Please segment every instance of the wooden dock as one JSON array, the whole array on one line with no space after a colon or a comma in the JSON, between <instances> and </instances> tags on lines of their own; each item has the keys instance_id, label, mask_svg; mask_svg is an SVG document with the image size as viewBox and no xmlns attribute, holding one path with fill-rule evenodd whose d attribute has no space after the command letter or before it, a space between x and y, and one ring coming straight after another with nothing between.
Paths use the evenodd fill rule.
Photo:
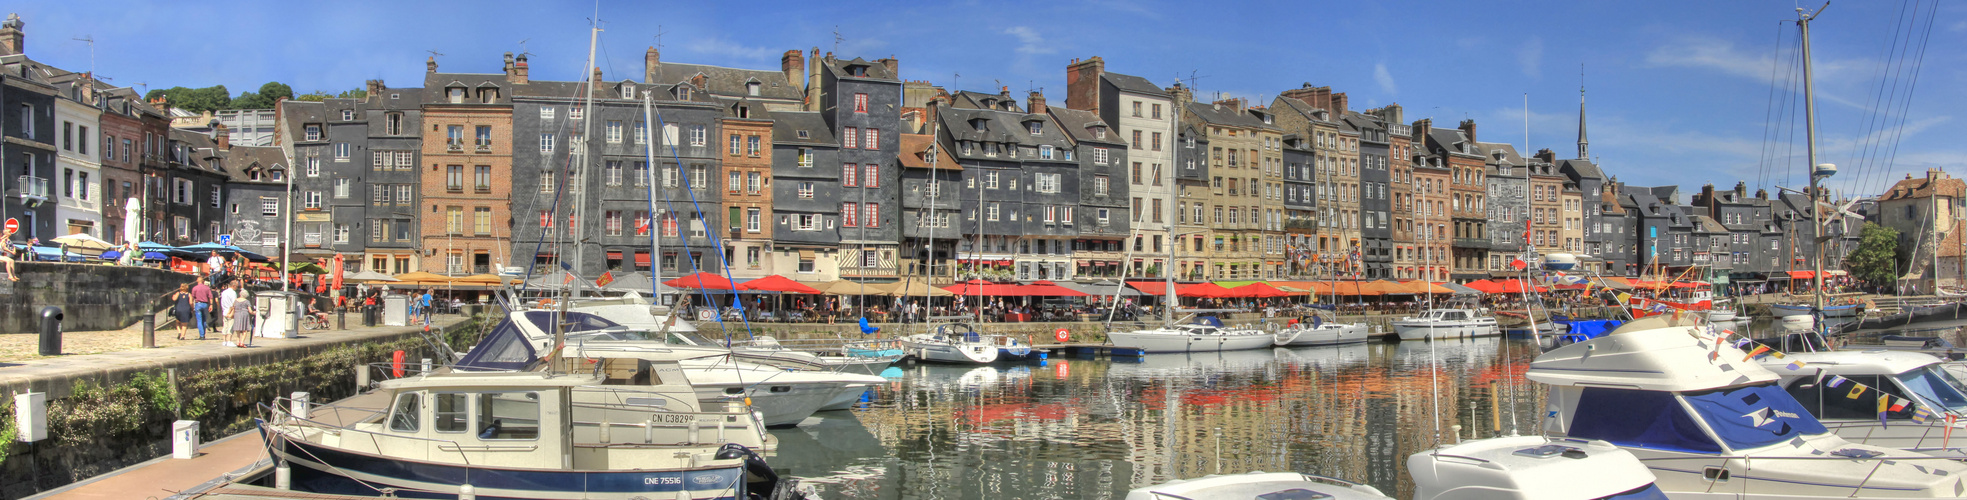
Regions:
<instances>
[{"instance_id":1,"label":"wooden dock","mask_svg":"<svg viewBox=\"0 0 1967 500\"><path fill-rule=\"evenodd\" d=\"M271 465L257 430L232 435L203 445L193 459L174 459L168 455L27 498L51 500L112 500L174 497L181 494L205 491L228 484L234 479Z\"/></svg>"}]
</instances>

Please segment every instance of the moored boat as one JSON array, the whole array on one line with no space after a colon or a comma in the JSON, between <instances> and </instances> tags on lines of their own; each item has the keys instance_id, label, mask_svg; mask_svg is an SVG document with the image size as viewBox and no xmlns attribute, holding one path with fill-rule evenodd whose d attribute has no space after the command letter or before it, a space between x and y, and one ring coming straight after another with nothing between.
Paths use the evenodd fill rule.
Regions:
<instances>
[{"instance_id":1,"label":"moored boat","mask_svg":"<svg viewBox=\"0 0 1967 500\"><path fill-rule=\"evenodd\" d=\"M1390 322L1401 340L1422 340L1495 336L1499 334L1496 319L1472 309L1451 308L1427 309L1420 316L1408 317Z\"/></svg>"},{"instance_id":2,"label":"moored boat","mask_svg":"<svg viewBox=\"0 0 1967 500\"><path fill-rule=\"evenodd\" d=\"M1122 332L1110 332L1108 336L1111 344L1118 348L1134 349L1144 354L1229 351L1264 348L1274 346L1276 335L1258 330L1224 327L1212 317L1199 318L1205 323L1180 324L1164 327Z\"/></svg>"}]
</instances>

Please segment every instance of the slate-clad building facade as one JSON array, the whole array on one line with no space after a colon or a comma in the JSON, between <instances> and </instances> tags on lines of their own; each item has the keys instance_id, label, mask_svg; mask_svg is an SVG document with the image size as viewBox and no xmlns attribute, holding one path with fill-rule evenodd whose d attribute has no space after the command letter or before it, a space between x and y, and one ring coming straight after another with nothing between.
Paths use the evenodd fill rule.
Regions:
<instances>
[{"instance_id":1,"label":"slate-clad building facade","mask_svg":"<svg viewBox=\"0 0 1967 500\"><path fill-rule=\"evenodd\" d=\"M829 281L839 278L840 236L838 232L842 173L838 141L824 118L817 112L778 111L773 113L772 198L774 207L772 266L781 274L802 281Z\"/></svg>"},{"instance_id":2,"label":"slate-clad building facade","mask_svg":"<svg viewBox=\"0 0 1967 500\"><path fill-rule=\"evenodd\" d=\"M943 133L938 142L963 166L964 241L958 245L959 262L990 276L1021 281L1070 279L1075 269L1071 250L1083 227L1113 232L1111 216L1126 214L1111 210L1103 230L1095 207L1093 219L1081 219L1081 155L1095 168L1107 172L1115 163L1125 164L1125 149L1102 142L1075 144L1049 114L1027 113L1012 101L998 100L990 110L955 107L938 111Z\"/></svg>"},{"instance_id":3,"label":"slate-clad building facade","mask_svg":"<svg viewBox=\"0 0 1967 500\"><path fill-rule=\"evenodd\" d=\"M1392 205L1393 181L1389 165L1389 150L1391 142L1386 128L1379 121L1361 113L1344 111L1343 122L1357 133L1360 170L1361 249L1364 279L1390 279L1395 277L1393 270L1394 255Z\"/></svg>"},{"instance_id":4,"label":"slate-clad building facade","mask_svg":"<svg viewBox=\"0 0 1967 500\"><path fill-rule=\"evenodd\" d=\"M841 167L838 236L840 240L839 269L843 277L861 280L897 277L900 236L898 221L899 137L902 132L900 114L902 87L895 60L836 59L830 55L818 63L822 71L810 90L814 108L839 139L837 154ZM851 184L847 172L850 168L854 171Z\"/></svg>"},{"instance_id":5,"label":"slate-clad building facade","mask_svg":"<svg viewBox=\"0 0 1967 500\"><path fill-rule=\"evenodd\" d=\"M1104 119L1092 112L1033 104L1030 111L1049 114L1061 132L1076 144L1077 188L1066 192L1078 194L1073 210L1077 233L1071 244L1072 276L1109 278L1134 277L1157 277L1169 269L1166 254L1168 239L1164 222L1156 232L1149 225L1156 216L1136 214L1130 200L1138 199L1135 190L1145 188L1126 181L1131 165L1147 165L1135 157L1142 150L1131 145ZM1152 183L1162 185L1162 193L1172 183L1159 172L1154 172ZM1165 153L1158 162L1144 168L1167 169ZM1151 204L1142 203L1150 211L1166 202L1158 199ZM1042 103L1042 96L1033 93L1032 101Z\"/></svg>"}]
</instances>

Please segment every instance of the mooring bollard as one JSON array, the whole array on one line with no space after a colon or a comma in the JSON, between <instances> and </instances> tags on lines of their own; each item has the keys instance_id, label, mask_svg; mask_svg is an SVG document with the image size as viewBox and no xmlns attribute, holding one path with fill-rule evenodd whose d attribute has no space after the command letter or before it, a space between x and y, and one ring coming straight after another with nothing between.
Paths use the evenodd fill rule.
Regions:
<instances>
[{"instance_id":1,"label":"mooring bollard","mask_svg":"<svg viewBox=\"0 0 1967 500\"><path fill-rule=\"evenodd\" d=\"M55 356L61 354L61 324L64 315L61 308L57 306L47 306L40 311L40 325L39 354L43 356Z\"/></svg>"},{"instance_id":2,"label":"mooring bollard","mask_svg":"<svg viewBox=\"0 0 1967 500\"><path fill-rule=\"evenodd\" d=\"M143 333L142 344L144 348L153 348L157 347L155 341L155 314L148 314L143 317Z\"/></svg>"},{"instance_id":3,"label":"mooring bollard","mask_svg":"<svg viewBox=\"0 0 1967 500\"><path fill-rule=\"evenodd\" d=\"M346 330L346 308L342 308L338 310L336 318L336 330Z\"/></svg>"}]
</instances>

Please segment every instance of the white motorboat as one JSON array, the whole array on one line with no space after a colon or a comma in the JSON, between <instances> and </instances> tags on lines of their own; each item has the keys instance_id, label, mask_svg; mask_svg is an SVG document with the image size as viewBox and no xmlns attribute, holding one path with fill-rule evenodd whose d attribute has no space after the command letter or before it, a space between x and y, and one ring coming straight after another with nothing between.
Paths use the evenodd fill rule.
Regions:
<instances>
[{"instance_id":1,"label":"white motorboat","mask_svg":"<svg viewBox=\"0 0 1967 500\"><path fill-rule=\"evenodd\" d=\"M1326 321L1322 313L1315 313L1305 319L1301 319L1276 331L1274 345L1280 347L1331 345L1363 342L1367 340L1369 329L1365 323L1339 323L1335 321Z\"/></svg>"},{"instance_id":2,"label":"white motorboat","mask_svg":"<svg viewBox=\"0 0 1967 500\"><path fill-rule=\"evenodd\" d=\"M1124 500L1247 500L1251 499L1272 500L1302 499L1309 500L1392 500L1389 496L1370 486L1324 477L1298 473L1268 473L1257 471L1244 474L1211 475L1192 479L1179 480L1130 490Z\"/></svg>"},{"instance_id":3,"label":"white motorboat","mask_svg":"<svg viewBox=\"0 0 1967 500\"><path fill-rule=\"evenodd\" d=\"M1402 340L1420 340L1485 337L1499 335L1496 318L1472 309L1453 308L1427 309L1420 316L1403 318L1390 323Z\"/></svg>"},{"instance_id":4,"label":"white motorboat","mask_svg":"<svg viewBox=\"0 0 1967 500\"><path fill-rule=\"evenodd\" d=\"M1415 484L1413 500L1433 500L1499 498L1566 500L1611 499L1665 499L1656 483L1654 473L1631 453L1604 441L1547 438L1540 436L1512 436L1467 441L1409 455L1407 469Z\"/></svg>"},{"instance_id":5,"label":"white motorboat","mask_svg":"<svg viewBox=\"0 0 1967 500\"><path fill-rule=\"evenodd\" d=\"M767 365L751 362L755 359L722 347L667 342L646 337L652 332L629 329L594 315L576 312L526 311L511 313L474 349L510 350L503 339L520 338L533 353L552 353L553 335L549 329L556 321L562 326L567 345L566 356L585 358L617 358L677 362L682 368L700 401L708 405L739 400L763 414L766 426L793 426L826 407L843 407L842 399L858 398L868 387L886 382L879 376L831 371L822 364ZM678 338L694 335L672 331L667 337Z\"/></svg>"},{"instance_id":6,"label":"white motorboat","mask_svg":"<svg viewBox=\"0 0 1967 500\"><path fill-rule=\"evenodd\" d=\"M700 407L673 364L666 367L631 362L612 363L592 374L553 374L538 372L453 372L449 370L380 382L375 392L354 399L370 407L311 406L286 400L265 407L272 415L259 423L268 451L289 471L289 488L318 493L371 495L381 487L424 495L467 497L585 499L680 498L699 499L746 498L749 493L784 499L800 498L789 480L780 480L758 453L775 442L752 413L719 405Z\"/></svg>"},{"instance_id":7,"label":"white motorboat","mask_svg":"<svg viewBox=\"0 0 1967 500\"><path fill-rule=\"evenodd\" d=\"M1783 330L1800 331L1805 331L1813 329L1816 323L1814 317L1806 314L1794 316L1783 316L1778 318L1778 323Z\"/></svg>"},{"instance_id":8,"label":"white motorboat","mask_svg":"<svg viewBox=\"0 0 1967 500\"><path fill-rule=\"evenodd\" d=\"M1708 320L1714 322L1733 321L1738 319L1739 315L1732 302L1725 298L1713 300L1710 310L1706 312Z\"/></svg>"},{"instance_id":9,"label":"white motorboat","mask_svg":"<svg viewBox=\"0 0 1967 500\"><path fill-rule=\"evenodd\" d=\"M898 340L905 356L914 356L918 361L967 364L989 364L999 359L1000 347L994 336L983 335L967 324L952 323L935 326L931 332L906 336Z\"/></svg>"},{"instance_id":10,"label":"white motorboat","mask_svg":"<svg viewBox=\"0 0 1967 500\"><path fill-rule=\"evenodd\" d=\"M1181 324L1166 327L1126 332L1112 332L1108 334L1109 342L1117 348L1134 349L1143 354L1231 351L1274 347L1276 335L1258 330L1225 328L1212 318L1203 318L1209 323Z\"/></svg>"},{"instance_id":11,"label":"white motorboat","mask_svg":"<svg viewBox=\"0 0 1967 500\"><path fill-rule=\"evenodd\" d=\"M580 299L569 306L568 311L592 314L631 330L663 333L663 341L669 344L721 348L738 353L741 358L750 361L797 369L813 368L873 374L878 373L899 359L901 355L853 349L850 342L840 355L824 355L787 348L768 335L743 341L721 342L703 337L691 322L668 313L668 307L651 305L639 296L631 294L625 297Z\"/></svg>"},{"instance_id":12,"label":"white motorboat","mask_svg":"<svg viewBox=\"0 0 1967 500\"><path fill-rule=\"evenodd\" d=\"M1525 377L1550 386L1544 432L1549 436L1608 441L1630 452L1654 471L1660 489L1673 498L1955 498L1967 493L1967 465L1920 453L1852 443L1832 433L1777 383L1780 377L1755 363L1695 318L1662 315L1636 320L1608 334L1548 352L1534 360Z\"/></svg>"},{"instance_id":13,"label":"white motorboat","mask_svg":"<svg viewBox=\"0 0 1967 500\"><path fill-rule=\"evenodd\" d=\"M1783 358L1768 356L1759 358L1762 366L1780 375L1787 392L1839 436L1857 443L1967 458L1961 447L1948 447L1945 414L1967 418L1967 386L1943 369L1939 358L1924 353L1895 351L1829 351L1789 353ZM1899 400L1911 399L1916 404L1885 412L1886 423L1881 423L1877 403L1881 393ZM1925 407L1934 415L1924 424L1913 420L1916 407ZM1869 387L1854 398L1854 382Z\"/></svg>"}]
</instances>

